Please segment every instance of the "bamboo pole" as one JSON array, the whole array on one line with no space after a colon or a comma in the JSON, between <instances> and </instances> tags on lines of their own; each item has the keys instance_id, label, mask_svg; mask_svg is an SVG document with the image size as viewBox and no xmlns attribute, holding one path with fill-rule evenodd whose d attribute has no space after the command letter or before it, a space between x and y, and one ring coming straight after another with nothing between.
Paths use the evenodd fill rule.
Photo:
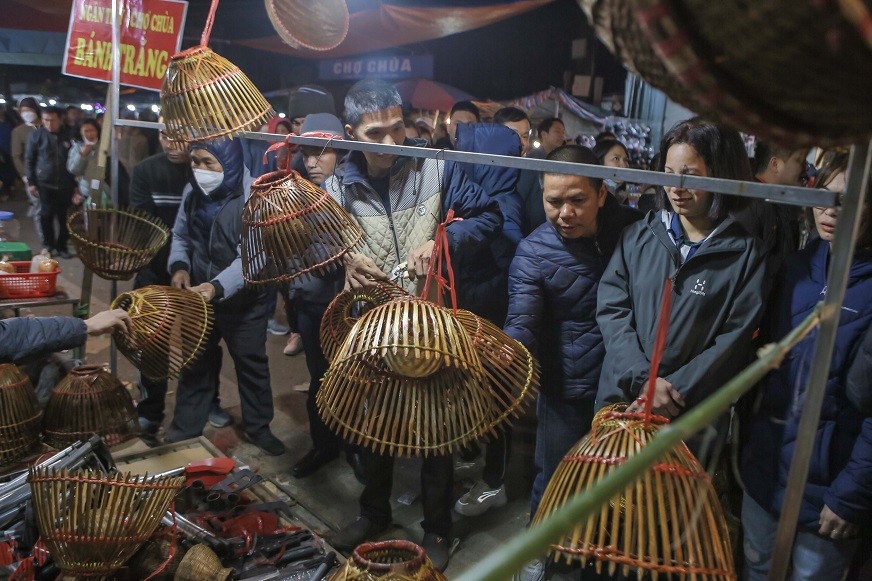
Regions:
<instances>
[{"instance_id":1,"label":"bamboo pole","mask_svg":"<svg viewBox=\"0 0 872 581\"><path fill-rule=\"evenodd\" d=\"M456 580L458 581L502 581L509 578L528 562L546 553L554 542L624 490L670 449L711 423L738 398L750 389L771 370L777 368L790 349L819 324L822 308L819 304L812 313L780 342L768 345L760 350L758 359L709 397L677 420L659 431L649 444L594 486L572 499L556 513L540 524L516 536Z\"/></svg>"}]
</instances>

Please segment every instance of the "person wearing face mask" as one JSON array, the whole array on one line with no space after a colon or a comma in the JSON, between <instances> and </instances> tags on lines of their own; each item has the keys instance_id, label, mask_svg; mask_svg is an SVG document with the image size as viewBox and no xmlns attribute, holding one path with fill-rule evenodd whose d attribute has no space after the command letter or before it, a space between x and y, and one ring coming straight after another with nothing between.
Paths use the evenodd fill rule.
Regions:
<instances>
[{"instance_id":1,"label":"person wearing face mask","mask_svg":"<svg viewBox=\"0 0 872 581\"><path fill-rule=\"evenodd\" d=\"M39 113L40 109L36 100L30 96L20 100L18 110L19 114L24 122L12 130L11 137L11 154L14 167L26 187L28 185L25 164L25 150L28 138L41 124ZM38 236L42 239L42 232L39 217L39 199L27 195L30 205L27 215L34 219L35 227Z\"/></svg>"},{"instance_id":2,"label":"person wearing face mask","mask_svg":"<svg viewBox=\"0 0 872 581\"><path fill-rule=\"evenodd\" d=\"M266 347L267 322L269 315L267 295L263 289L244 286L240 253L241 217L248 191L243 179L246 173L241 141L237 139L222 139L195 144L191 150L192 178L184 193L173 228L171 248L168 263L172 286L198 293L214 307L215 317L212 330L203 353L180 377L173 420L167 432L169 441L178 441L200 435L209 417L218 380L222 351L219 343L223 340L235 366L241 404L243 436L267 455L281 455L286 448L269 428L273 415L273 403Z\"/></svg>"},{"instance_id":3,"label":"person wearing face mask","mask_svg":"<svg viewBox=\"0 0 872 581\"><path fill-rule=\"evenodd\" d=\"M629 157L629 153L625 146L618 141L601 140L596 143L593 149L598 164L604 166L625 169L630 167ZM627 184L620 180L606 178L604 182L610 194L621 204L628 205L628 199Z\"/></svg>"},{"instance_id":4,"label":"person wearing face mask","mask_svg":"<svg viewBox=\"0 0 872 581\"><path fill-rule=\"evenodd\" d=\"M94 119L86 119L82 124L79 130L81 139L73 142L67 162L67 170L78 179L78 192L74 194L73 205L79 205L90 197L90 180L88 176L94 176L99 171L97 167L98 161L98 144L100 136L100 127Z\"/></svg>"}]
</instances>

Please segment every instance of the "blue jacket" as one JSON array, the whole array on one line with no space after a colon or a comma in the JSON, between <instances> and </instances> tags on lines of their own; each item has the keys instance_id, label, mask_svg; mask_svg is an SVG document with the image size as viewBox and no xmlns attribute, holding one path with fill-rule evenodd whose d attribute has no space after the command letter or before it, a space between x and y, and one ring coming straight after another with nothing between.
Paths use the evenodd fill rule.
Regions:
<instances>
[{"instance_id":1,"label":"blue jacket","mask_svg":"<svg viewBox=\"0 0 872 581\"><path fill-rule=\"evenodd\" d=\"M807 529L818 530L818 519L824 504L846 521L868 527L872 511L872 418L863 415L849 402L846 392L846 376L872 318L872 255L858 253L852 262L847 292L843 302L824 401L800 512L799 525ZM817 335L813 333L792 350L780 367L767 378L759 408L755 414L745 439L742 470L747 492L757 503L775 515L779 514L784 498L790 461L794 452L798 425L797 411L802 407ZM784 283L781 287L774 314L775 337L780 338L805 318L824 295L830 244L816 239L808 247L787 259ZM872 371L872 362L866 361L866 378Z\"/></svg>"},{"instance_id":2,"label":"blue jacket","mask_svg":"<svg viewBox=\"0 0 872 581\"><path fill-rule=\"evenodd\" d=\"M0 320L0 363L15 362L31 356L69 349L84 345L87 338L87 327L83 320L73 317L52 316L54 317L19 317Z\"/></svg>"},{"instance_id":3,"label":"blue jacket","mask_svg":"<svg viewBox=\"0 0 872 581\"><path fill-rule=\"evenodd\" d=\"M596 238L563 239L549 221L542 224L520 243L509 272L509 308L504 330L511 337L525 345L540 360L542 376L542 393L565 399L592 398L596 395L601 366L605 353L603 338L596 320L597 291L600 279L625 227L642 218L642 214L617 203L612 196L608 196L597 217L598 231Z\"/></svg>"}]
</instances>

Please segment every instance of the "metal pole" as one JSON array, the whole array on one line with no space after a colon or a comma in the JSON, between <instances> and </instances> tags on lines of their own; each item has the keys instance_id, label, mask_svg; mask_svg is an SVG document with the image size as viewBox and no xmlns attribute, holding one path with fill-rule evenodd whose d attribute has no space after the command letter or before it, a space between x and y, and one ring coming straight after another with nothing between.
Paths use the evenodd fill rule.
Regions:
<instances>
[{"instance_id":1,"label":"metal pole","mask_svg":"<svg viewBox=\"0 0 872 581\"><path fill-rule=\"evenodd\" d=\"M118 192L120 178L118 152L118 145L114 135L115 125L119 117L120 105L120 70L121 66L120 59L120 11L122 4L121 0L112 0L112 44L113 50L112 67L111 100L110 106L112 123L108 125L108 130L112 132L110 145L111 157L111 166L110 175L111 179L110 194L114 207L118 206ZM114 375L117 371L117 352L114 339L111 339L110 350L110 370ZM114 301L117 295L117 283L114 279L111 283L110 296L110 304Z\"/></svg>"},{"instance_id":2,"label":"metal pole","mask_svg":"<svg viewBox=\"0 0 872 581\"><path fill-rule=\"evenodd\" d=\"M673 423L662 428L648 444L601 480L574 497L538 525L512 538L506 543L459 577L457 581L503 581L510 578L526 563L546 553L552 544L578 524L592 515L604 504L623 491L669 450L701 429L709 425L737 399L751 388L771 370L777 368L790 349L817 325L821 309L820 305L779 343L767 345L759 351L759 358L730 381Z\"/></svg>"},{"instance_id":3,"label":"metal pole","mask_svg":"<svg viewBox=\"0 0 872 581\"><path fill-rule=\"evenodd\" d=\"M770 581L779 581L786 578L789 564L812 451L818 427L839 321L841 306L847 285L849 271L853 256L853 244L860 221L872 160L872 147L867 143L852 148L847 170L847 185L843 203L839 212L838 225L831 248L831 258L820 330L818 335L795 445L789 471L785 497L775 541L773 558L769 576Z\"/></svg>"}]
</instances>

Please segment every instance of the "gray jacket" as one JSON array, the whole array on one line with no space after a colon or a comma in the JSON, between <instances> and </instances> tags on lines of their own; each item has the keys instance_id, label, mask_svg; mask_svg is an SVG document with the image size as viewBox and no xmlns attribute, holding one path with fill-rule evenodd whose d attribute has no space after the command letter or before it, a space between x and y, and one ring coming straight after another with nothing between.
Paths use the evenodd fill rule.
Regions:
<instances>
[{"instance_id":1,"label":"gray jacket","mask_svg":"<svg viewBox=\"0 0 872 581\"><path fill-rule=\"evenodd\" d=\"M83 345L87 338L87 328L83 320L75 317L58 317L18 318L0 320L0 362L15 362L30 356L69 349Z\"/></svg>"},{"instance_id":2,"label":"gray jacket","mask_svg":"<svg viewBox=\"0 0 872 581\"><path fill-rule=\"evenodd\" d=\"M597 299L597 319L606 347L597 396L597 407L621 401L633 401L646 385L656 332L664 281L672 277L674 285L666 344L658 375L670 382L683 397L688 409L712 393L748 363L752 354L752 337L758 326L763 307L764 264L759 241L731 218L727 218L702 244L696 253L682 264L679 251L669 234L659 212L652 211L642 220L627 228L600 281Z\"/></svg>"}]
</instances>

